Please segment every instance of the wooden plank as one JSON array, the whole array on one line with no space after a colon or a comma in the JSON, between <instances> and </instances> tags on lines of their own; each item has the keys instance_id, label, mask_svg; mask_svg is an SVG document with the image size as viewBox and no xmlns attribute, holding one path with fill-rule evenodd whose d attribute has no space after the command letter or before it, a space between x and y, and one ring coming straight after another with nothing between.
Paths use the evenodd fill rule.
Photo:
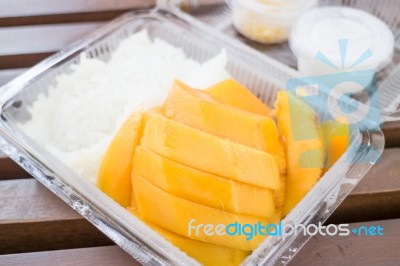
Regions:
<instances>
[{"instance_id":1,"label":"wooden plank","mask_svg":"<svg viewBox=\"0 0 400 266\"><path fill-rule=\"evenodd\" d=\"M328 220L328 223L355 222L396 218L400 218L400 174L398 166L400 162L400 148L394 148L390 149L385 149L380 160L367 174L354 189Z\"/></svg>"},{"instance_id":2,"label":"wooden plank","mask_svg":"<svg viewBox=\"0 0 400 266\"><path fill-rule=\"evenodd\" d=\"M335 236L331 237L315 236L299 251L289 264L298 266L307 265L397 265L400 258L400 254L397 249L400 244L400 220L387 220L383 221L379 221L355 224L350 224L350 228L362 226L372 226L380 225L383 229L384 236L358 236L352 235L345 237ZM86 266L99 265L137 265L135 261L126 253L121 249L115 246L102 247L77 249L18 254L4 255L0 256L0 265L27 265L36 266L47 265L50 260L55 265L63 266L82 265Z\"/></svg>"},{"instance_id":3,"label":"wooden plank","mask_svg":"<svg viewBox=\"0 0 400 266\"><path fill-rule=\"evenodd\" d=\"M388 148L396 147L400 147L400 120L399 122L395 122L385 123L382 128L383 132L385 136L385 147Z\"/></svg>"},{"instance_id":4,"label":"wooden plank","mask_svg":"<svg viewBox=\"0 0 400 266\"><path fill-rule=\"evenodd\" d=\"M0 27L20 26L33 25L57 24L66 23L81 22L104 21L109 21L131 10L121 10L119 11L106 11L98 12L82 13L66 14L44 15L37 16L19 17L8 17L4 18L0 17Z\"/></svg>"},{"instance_id":5,"label":"wooden plank","mask_svg":"<svg viewBox=\"0 0 400 266\"><path fill-rule=\"evenodd\" d=\"M4 254L26 252L72 248L111 245L111 241L99 231L34 179L1 181L0 186L0 254Z\"/></svg>"},{"instance_id":6,"label":"wooden plank","mask_svg":"<svg viewBox=\"0 0 400 266\"><path fill-rule=\"evenodd\" d=\"M357 228L360 226L375 226L380 225L383 229L383 236L359 236L351 234L352 235L344 237L342 236L315 236L302 248L289 264L294 266L323 265L327 266L342 265L399 265L400 253L397 248L400 246L400 218L393 220L389 220L369 222L364 223L350 224L350 228Z\"/></svg>"},{"instance_id":7,"label":"wooden plank","mask_svg":"<svg viewBox=\"0 0 400 266\"><path fill-rule=\"evenodd\" d=\"M35 64L56 52L70 45L102 25L104 23L94 22L89 23L77 23L53 25L30 26L24 27L9 27L0 29L0 40L2 40L2 44L0 47L0 69L20 68L29 67Z\"/></svg>"},{"instance_id":8,"label":"wooden plank","mask_svg":"<svg viewBox=\"0 0 400 266\"><path fill-rule=\"evenodd\" d=\"M32 176L28 173L18 165L12 160L11 159L6 157L4 158L5 155L1 152L0 153L0 180L16 179L29 178Z\"/></svg>"},{"instance_id":9,"label":"wooden plank","mask_svg":"<svg viewBox=\"0 0 400 266\"><path fill-rule=\"evenodd\" d=\"M93 0L89 1L73 0L60 0L56 1L42 0L2 0L3 4L9 7L0 9L0 26L12 26L29 25L48 24L61 23L78 22L101 21L108 21L130 10L148 8L154 6L156 0L132 0L128 1L124 0Z\"/></svg>"},{"instance_id":10,"label":"wooden plank","mask_svg":"<svg viewBox=\"0 0 400 266\"><path fill-rule=\"evenodd\" d=\"M44 53L31 54L23 55L12 55L0 56L0 71L1 69L14 68L23 68L32 66L52 55L55 52L48 52Z\"/></svg>"},{"instance_id":11,"label":"wooden plank","mask_svg":"<svg viewBox=\"0 0 400 266\"><path fill-rule=\"evenodd\" d=\"M2 43L0 47L0 55L4 56L8 55L29 54L44 53L57 51L69 45L73 42L85 36L89 32L94 30L104 23L100 23L93 22L91 23L76 23L53 25L34 26L16 27L11 27L1 28L0 33L0 39Z\"/></svg>"},{"instance_id":12,"label":"wooden plank","mask_svg":"<svg viewBox=\"0 0 400 266\"><path fill-rule=\"evenodd\" d=\"M49 265L50 261L52 265L67 266L74 266L78 265L83 266L107 266L111 265L126 266L130 266L141 265L137 262L125 252L117 246L110 246L108 247L104 247L88 248L41 252L20 254L4 255L0 257L0 265L23 265L38 266Z\"/></svg>"},{"instance_id":13,"label":"wooden plank","mask_svg":"<svg viewBox=\"0 0 400 266\"><path fill-rule=\"evenodd\" d=\"M400 148L392 148L390 149L385 149L381 157L375 166L374 165L368 173L360 183L352 192L353 195L359 195L371 193L395 192L400 190L400 173L399 169L400 161Z\"/></svg>"},{"instance_id":14,"label":"wooden plank","mask_svg":"<svg viewBox=\"0 0 400 266\"><path fill-rule=\"evenodd\" d=\"M25 69L21 68L23 69L14 69L0 70L0 87L8 82L19 75L23 73L23 72L27 70Z\"/></svg>"},{"instance_id":15,"label":"wooden plank","mask_svg":"<svg viewBox=\"0 0 400 266\"><path fill-rule=\"evenodd\" d=\"M3 224L0 225L0 254L5 254L51 250L92 247L110 245L114 243L84 219L80 218L73 220L58 220L43 222L27 222Z\"/></svg>"},{"instance_id":16,"label":"wooden plank","mask_svg":"<svg viewBox=\"0 0 400 266\"><path fill-rule=\"evenodd\" d=\"M34 179L24 179L20 180L9 180L0 182L0 227L6 224L25 222L35 222L59 220L68 220L81 219L80 215L58 198L46 188Z\"/></svg>"},{"instance_id":17,"label":"wooden plank","mask_svg":"<svg viewBox=\"0 0 400 266\"><path fill-rule=\"evenodd\" d=\"M148 7L154 5L155 1L153 0L95 0L86 1L78 0L59 0L55 1L47 0L2 0L1 5L3 6L7 6L7 8L0 8L0 17L21 17L54 14L65 14L91 12L125 10Z\"/></svg>"}]
</instances>

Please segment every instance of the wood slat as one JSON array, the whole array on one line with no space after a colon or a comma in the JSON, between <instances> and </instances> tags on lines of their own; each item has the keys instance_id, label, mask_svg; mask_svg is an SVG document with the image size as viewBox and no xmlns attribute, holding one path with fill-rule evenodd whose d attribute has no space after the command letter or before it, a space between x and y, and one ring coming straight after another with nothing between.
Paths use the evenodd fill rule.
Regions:
<instances>
[{"instance_id":1,"label":"wood slat","mask_svg":"<svg viewBox=\"0 0 400 266\"><path fill-rule=\"evenodd\" d=\"M35 222L59 220L70 220L79 219L82 217L46 188L34 179L24 179L20 180L0 181L0 227L5 224L24 222Z\"/></svg>"},{"instance_id":2,"label":"wood slat","mask_svg":"<svg viewBox=\"0 0 400 266\"><path fill-rule=\"evenodd\" d=\"M8 82L19 75L23 73L23 72L27 70L25 69L21 68L23 69L14 69L0 70L0 87Z\"/></svg>"},{"instance_id":3,"label":"wood slat","mask_svg":"<svg viewBox=\"0 0 400 266\"><path fill-rule=\"evenodd\" d=\"M122 14L127 11L134 9L150 8L155 5L155 0L92 0L88 1L74 0L59 0L55 1L43 0L2 0L1 5L7 6L7 8L0 8L0 26L8 26L48 24L74 22L97 21L104 21L112 19Z\"/></svg>"},{"instance_id":4,"label":"wood slat","mask_svg":"<svg viewBox=\"0 0 400 266\"><path fill-rule=\"evenodd\" d=\"M88 1L76 0L59 0L55 1L43 0L2 0L1 5L8 8L0 8L0 17L21 17L54 14L71 14L76 13L91 12L123 10L147 7L154 5L155 1L147 0L132 0L128 1L124 0L92 0Z\"/></svg>"},{"instance_id":5,"label":"wood slat","mask_svg":"<svg viewBox=\"0 0 400 266\"><path fill-rule=\"evenodd\" d=\"M52 55L55 52L48 52L44 53L31 54L23 55L10 55L0 56L0 71L1 69L12 68L23 68L32 66L36 64L46 58Z\"/></svg>"},{"instance_id":6,"label":"wood slat","mask_svg":"<svg viewBox=\"0 0 400 266\"><path fill-rule=\"evenodd\" d=\"M0 254L7 254L29 252L75 248L95 247L100 246L113 245L114 243L84 219L79 218L74 220L58 220L43 222L9 223L11 224L0 224Z\"/></svg>"},{"instance_id":7,"label":"wood slat","mask_svg":"<svg viewBox=\"0 0 400 266\"><path fill-rule=\"evenodd\" d=\"M0 69L20 68L29 67L44 59L59 50L70 45L74 42L80 39L103 24L98 22L93 22L89 23L77 23L53 25L30 26L24 27L9 27L0 29L0 39L3 43L0 47ZM7 77L10 77L9 72Z\"/></svg>"},{"instance_id":8,"label":"wood slat","mask_svg":"<svg viewBox=\"0 0 400 266\"><path fill-rule=\"evenodd\" d=\"M111 245L111 241L99 231L34 179L0 181L0 254L27 252L71 248Z\"/></svg>"},{"instance_id":9,"label":"wood slat","mask_svg":"<svg viewBox=\"0 0 400 266\"><path fill-rule=\"evenodd\" d=\"M0 39L2 44L0 47L0 55L4 56L8 55L27 54L44 53L57 51L69 45L73 42L85 36L89 32L94 30L99 27L102 23L91 22L93 23L76 23L51 25L16 27L8 27L0 29Z\"/></svg>"},{"instance_id":10,"label":"wood slat","mask_svg":"<svg viewBox=\"0 0 400 266\"><path fill-rule=\"evenodd\" d=\"M83 266L107 266L111 265L120 266L130 266L141 265L120 248L116 246L110 246L108 247L100 247L90 248L74 249L42 252L19 254L6 255L0 256L0 265L23 265L38 266L49 265L50 261L52 265L65 266L74 266L78 265Z\"/></svg>"},{"instance_id":11,"label":"wood slat","mask_svg":"<svg viewBox=\"0 0 400 266\"><path fill-rule=\"evenodd\" d=\"M397 168L400 162L400 148L393 148L391 149L385 149L379 161L367 174L354 189L351 193L328 220L328 223L355 222L396 218L400 218L400 173Z\"/></svg>"},{"instance_id":12,"label":"wood slat","mask_svg":"<svg viewBox=\"0 0 400 266\"><path fill-rule=\"evenodd\" d=\"M388 148L396 147L400 147L400 120L399 122L395 122L385 123L383 126L382 130L384 134L385 138L385 147Z\"/></svg>"},{"instance_id":13,"label":"wood slat","mask_svg":"<svg viewBox=\"0 0 400 266\"><path fill-rule=\"evenodd\" d=\"M29 178L32 176L28 173L14 162L14 161L4 156L7 156L0 151L0 180L17 179Z\"/></svg>"},{"instance_id":14,"label":"wood slat","mask_svg":"<svg viewBox=\"0 0 400 266\"><path fill-rule=\"evenodd\" d=\"M325 265L397 265L400 258L400 254L397 249L400 244L400 220L386 220L363 223L350 224L350 228L362 226L375 226L380 225L383 229L384 236L358 236L352 235L344 237L336 236L331 237L315 236L306 244L292 260L289 264L294 266ZM0 265L27 265L36 266L47 265L50 260L53 265L65 266L80 265L88 266L111 265L139 265L129 255L119 248L115 246L76 249L19 254L6 255L0 256Z\"/></svg>"}]
</instances>

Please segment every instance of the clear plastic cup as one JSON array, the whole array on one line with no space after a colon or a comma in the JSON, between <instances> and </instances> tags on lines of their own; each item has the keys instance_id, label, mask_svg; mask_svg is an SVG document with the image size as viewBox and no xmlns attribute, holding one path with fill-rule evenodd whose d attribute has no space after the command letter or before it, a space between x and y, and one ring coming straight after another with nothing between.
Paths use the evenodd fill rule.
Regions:
<instances>
[{"instance_id":1,"label":"clear plastic cup","mask_svg":"<svg viewBox=\"0 0 400 266\"><path fill-rule=\"evenodd\" d=\"M298 69L301 75L308 76L331 74L343 72L362 70L375 70L370 73L379 72L389 65L392 60L394 45L394 38L392 33L386 24L376 17L368 13L361 10L345 7L331 6L333 7L323 7L312 9L301 16L297 21L293 28L289 42L292 52L296 55L297 59Z\"/></svg>"},{"instance_id":2,"label":"clear plastic cup","mask_svg":"<svg viewBox=\"0 0 400 266\"><path fill-rule=\"evenodd\" d=\"M262 43L270 44L283 42L287 40L293 24L300 15L311 8L317 5L318 0L233 0L231 3L233 24L240 33L250 39Z\"/></svg>"}]
</instances>

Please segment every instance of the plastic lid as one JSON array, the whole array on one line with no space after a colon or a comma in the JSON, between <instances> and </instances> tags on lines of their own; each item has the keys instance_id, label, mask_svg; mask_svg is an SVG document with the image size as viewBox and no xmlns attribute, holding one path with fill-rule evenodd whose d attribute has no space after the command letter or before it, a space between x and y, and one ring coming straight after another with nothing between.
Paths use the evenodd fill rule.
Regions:
<instances>
[{"instance_id":1,"label":"plastic lid","mask_svg":"<svg viewBox=\"0 0 400 266\"><path fill-rule=\"evenodd\" d=\"M297 57L303 55L314 59L318 55L319 59L329 65L330 64L339 69L357 68L381 70L390 63L393 55L394 43L394 38L392 33L386 24L374 16L361 10L345 7L323 7L313 9L307 12L298 19L293 28L290 39L290 48Z\"/></svg>"}]
</instances>

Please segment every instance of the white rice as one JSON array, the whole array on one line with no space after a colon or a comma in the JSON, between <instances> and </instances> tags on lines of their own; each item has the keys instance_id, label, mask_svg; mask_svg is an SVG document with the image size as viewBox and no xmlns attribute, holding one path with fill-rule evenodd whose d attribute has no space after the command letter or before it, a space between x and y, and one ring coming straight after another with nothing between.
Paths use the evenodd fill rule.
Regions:
<instances>
[{"instance_id":1,"label":"white rice","mask_svg":"<svg viewBox=\"0 0 400 266\"><path fill-rule=\"evenodd\" d=\"M195 88L205 88L230 76L226 69L227 57L224 51L202 64L186 56L183 50L159 39L151 40L146 31L141 31L122 41L108 62L87 58L83 55L79 64L72 66L73 73L60 75L57 79L57 86L50 88L48 96L41 95L30 109L32 119L26 123L19 125L23 131L83 177L94 183L96 182L99 165L109 143L121 124L132 111L151 108L162 104L174 79L179 79Z\"/></svg>"}]
</instances>

